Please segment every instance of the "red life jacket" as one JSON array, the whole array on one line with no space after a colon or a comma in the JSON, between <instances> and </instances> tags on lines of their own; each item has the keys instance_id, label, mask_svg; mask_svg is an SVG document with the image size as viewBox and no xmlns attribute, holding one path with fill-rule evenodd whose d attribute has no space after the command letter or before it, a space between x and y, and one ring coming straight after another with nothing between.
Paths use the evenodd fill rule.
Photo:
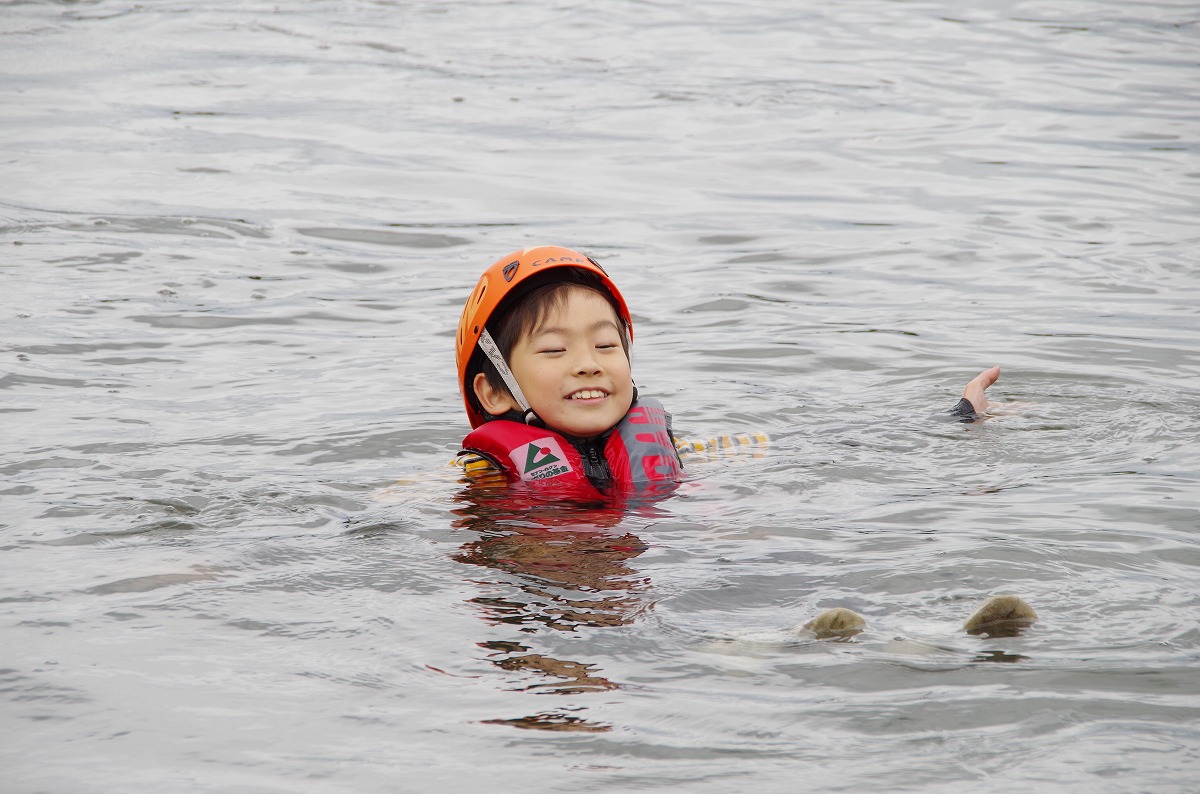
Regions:
<instances>
[{"instance_id":1,"label":"red life jacket","mask_svg":"<svg viewBox=\"0 0 1200 794\"><path fill-rule=\"evenodd\" d=\"M500 467L510 482L522 481L591 496L603 495L589 479L580 451L566 436L547 428L539 428L508 420L493 420L481 425L464 439L463 450L481 454ZM670 416L658 401L651 399L636 400L623 419L603 439L603 455L611 475L611 484L619 487L621 491L649 495L668 492L681 477L681 465L670 430ZM600 487L606 488L610 483L599 483Z\"/></svg>"}]
</instances>

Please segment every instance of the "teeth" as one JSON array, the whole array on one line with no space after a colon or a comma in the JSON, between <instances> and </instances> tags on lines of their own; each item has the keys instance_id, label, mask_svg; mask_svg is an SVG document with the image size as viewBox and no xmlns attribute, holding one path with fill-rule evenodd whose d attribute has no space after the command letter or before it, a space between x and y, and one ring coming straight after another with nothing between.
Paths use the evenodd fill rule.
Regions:
<instances>
[{"instance_id":1,"label":"teeth","mask_svg":"<svg viewBox=\"0 0 1200 794\"><path fill-rule=\"evenodd\" d=\"M591 399L605 397L605 392L593 389L594 390L584 390L578 391L569 396L572 399Z\"/></svg>"}]
</instances>

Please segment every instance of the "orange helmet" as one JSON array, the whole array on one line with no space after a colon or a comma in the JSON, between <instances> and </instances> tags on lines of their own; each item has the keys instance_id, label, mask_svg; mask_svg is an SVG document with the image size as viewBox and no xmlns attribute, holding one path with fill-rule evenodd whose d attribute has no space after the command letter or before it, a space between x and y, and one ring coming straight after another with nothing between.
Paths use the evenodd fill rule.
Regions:
<instances>
[{"instance_id":1,"label":"orange helmet","mask_svg":"<svg viewBox=\"0 0 1200 794\"><path fill-rule=\"evenodd\" d=\"M556 246L539 246L516 251L503 257L490 266L481 276L465 305L461 316L456 339L456 359L459 385L471 426L475 429L485 422L485 416L470 398L473 388L467 381L467 370L482 333L490 319L495 315L507 298L520 293L518 287L532 276L557 268L573 268L589 272L598 277L617 305L618 313L628 332L629 340L633 335L631 316L626 303L618 289L601 266L593 259L573 250Z\"/></svg>"}]
</instances>

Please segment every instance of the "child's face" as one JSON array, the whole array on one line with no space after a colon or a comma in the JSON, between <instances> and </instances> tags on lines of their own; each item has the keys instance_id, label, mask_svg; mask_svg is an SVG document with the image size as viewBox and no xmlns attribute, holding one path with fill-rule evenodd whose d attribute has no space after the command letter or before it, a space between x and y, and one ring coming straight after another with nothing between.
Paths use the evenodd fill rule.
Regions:
<instances>
[{"instance_id":1,"label":"child's face","mask_svg":"<svg viewBox=\"0 0 1200 794\"><path fill-rule=\"evenodd\" d=\"M547 426L571 436L590 437L603 433L618 423L628 411L632 401L632 384L629 361L622 347L617 315L604 297L589 289L571 288L561 308L551 311L541 326L520 338L509 356L509 366L532 408ZM502 402L506 397L509 404L504 410L518 409L516 402L506 395L493 395Z\"/></svg>"}]
</instances>

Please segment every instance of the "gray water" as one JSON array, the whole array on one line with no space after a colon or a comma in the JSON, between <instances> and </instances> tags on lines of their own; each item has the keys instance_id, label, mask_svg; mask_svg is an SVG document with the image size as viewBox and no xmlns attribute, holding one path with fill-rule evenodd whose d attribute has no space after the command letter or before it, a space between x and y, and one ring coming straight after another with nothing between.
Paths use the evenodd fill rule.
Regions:
<instances>
[{"instance_id":1,"label":"gray water","mask_svg":"<svg viewBox=\"0 0 1200 794\"><path fill-rule=\"evenodd\" d=\"M545 2L96 2L0 2L0 645L3 790L14 792L203 791L273 792L460 791L1190 791L1200 773L1200 277L1200 10L1189 2ZM762 458L698 463L672 498L616 511L465 489L447 463L467 427L453 378L453 327L479 271L509 250L536 243L566 244L599 258L628 296L635 318L634 375L690 436L764 429L783 438ZM969 637L958 627L985 596L1021 593L1042 619L1018 637ZM971 426L937 421L970 376L992 363L1004 366L989 420ZM816 642L783 630L839 604L866 615L869 629L849 642Z\"/></svg>"}]
</instances>

